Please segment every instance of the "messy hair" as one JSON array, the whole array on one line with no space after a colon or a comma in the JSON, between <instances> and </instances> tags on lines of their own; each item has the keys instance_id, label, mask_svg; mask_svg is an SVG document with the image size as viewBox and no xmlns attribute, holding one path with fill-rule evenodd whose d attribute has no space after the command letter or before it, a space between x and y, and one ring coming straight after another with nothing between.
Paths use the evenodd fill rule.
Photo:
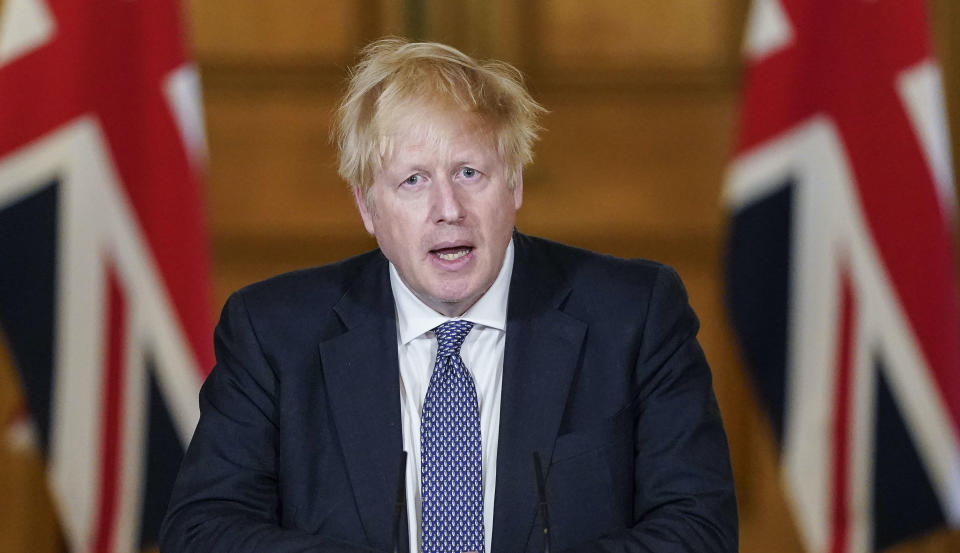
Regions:
<instances>
[{"instance_id":1,"label":"messy hair","mask_svg":"<svg viewBox=\"0 0 960 553\"><path fill-rule=\"evenodd\" d=\"M385 38L363 47L360 61L351 72L347 91L338 108L333 135L339 150L339 174L357 191L366 195L373 182L373 177L389 151L389 138L385 135L391 123L407 109L416 106L434 106L457 109L478 115L491 133L498 152L508 171L507 179L512 189L517 183L523 166L532 161L532 147L539 129L537 118L546 110L533 99L525 88L520 72L509 64L497 61L478 61L456 49L440 43L412 43L400 38Z\"/></svg>"}]
</instances>

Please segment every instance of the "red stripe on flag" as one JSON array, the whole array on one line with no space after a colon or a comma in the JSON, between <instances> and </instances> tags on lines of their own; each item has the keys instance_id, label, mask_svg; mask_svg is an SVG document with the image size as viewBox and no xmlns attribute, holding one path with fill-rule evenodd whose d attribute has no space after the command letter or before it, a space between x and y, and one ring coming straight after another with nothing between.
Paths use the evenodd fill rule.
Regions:
<instances>
[{"instance_id":1,"label":"red stripe on flag","mask_svg":"<svg viewBox=\"0 0 960 553\"><path fill-rule=\"evenodd\" d=\"M101 443L100 489L93 552L106 553L111 551L116 527L117 506L120 487L121 425L123 418L123 402L125 378L125 354L127 339L127 316L126 301L118 279L114 271L109 269L107 279L108 291L106 349L107 355L102 386L103 394Z\"/></svg>"},{"instance_id":2,"label":"red stripe on flag","mask_svg":"<svg viewBox=\"0 0 960 553\"><path fill-rule=\"evenodd\" d=\"M960 431L960 300L957 294L952 224L944 218L934 179L911 119L896 86L904 72L931 58L925 2L811 2L807 0L778 0L788 18L793 40L788 46L748 67L737 154L742 154L820 114L829 118L839 131L851 165L858 197L880 256L956 429Z\"/></svg>"},{"instance_id":3,"label":"red stripe on flag","mask_svg":"<svg viewBox=\"0 0 960 553\"><path fill-rule=\"evenodd\" d=\"M851 451L850 437L854 358L855 352L854 342L855 338L854 317L856 310L856 301L848 269L844 267L840 274L841 303L839 317L839 340L837 346L833 432L832 463L833 468L830 545L830 553L845 553L849 549L850 449Z\"/></svg>"},{"instance_id":4,"label":"red stripe on flag","mask_svg":"<svg viewBox=\"0 0 960 553\"><path fill-rule=\"evenodd\" d=\"M209 336L211 331L207 249L200 179L190 160L165 94L166 78L187 61L181 20L182 2L118 2L114 0L63 0L47 3L57 29L49 42L0 68L0 159L80 116L94 116L107 137L112 160L138 219L200 371L205 377L214 362Z\"/></svg>"}]
</instances>

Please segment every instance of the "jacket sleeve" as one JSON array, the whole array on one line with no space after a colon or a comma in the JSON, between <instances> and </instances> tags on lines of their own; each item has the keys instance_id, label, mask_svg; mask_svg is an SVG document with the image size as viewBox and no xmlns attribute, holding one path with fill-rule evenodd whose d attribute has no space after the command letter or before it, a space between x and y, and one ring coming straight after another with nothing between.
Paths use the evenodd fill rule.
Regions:
<instances>
[{"instance_id":1,"label":"jacket sleeve","mask_svg":"<svg viewBox=\"0 0 960 553\"><path fill-rule=\"evenodd\" d=\"M297 530L282 528L280 520L281 505L277 479L277 403L278 377L264 356L241 294L237 292L227 301L215 333L216 364L200 391L200 420L182 463L160 534L160 550L164 553L236 553L269 551L273 553L354 553L374 551L361 546L338 542Z\"/></svg>"},{"instance_id":2,"label":"jacket sleeve","mask_svg":"<svg viewBox=\"0 0 960 553\"><path fill-rule=\"evenodd\" d=\"M634 526L571 550L580 553L630 552L661 553L689 552L706 553L736 552L738 548L738 521L734 485L727 442L713 389L710 370L696 337L699 325L679 278L671 268L660 269L651 293L636 370L636 379L639 384L638 415L634 424Z\"/></svg>"}]
</instances>

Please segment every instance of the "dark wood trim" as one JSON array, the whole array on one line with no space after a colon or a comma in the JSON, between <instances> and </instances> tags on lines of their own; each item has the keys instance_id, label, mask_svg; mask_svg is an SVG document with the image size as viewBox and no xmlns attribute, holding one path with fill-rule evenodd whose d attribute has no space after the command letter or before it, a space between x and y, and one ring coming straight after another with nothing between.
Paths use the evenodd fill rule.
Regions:
<instances>
[{"instance_id":1,"label":"dark wood trim","mask_svg":"<svg viewBox=\"0 0 960 553\"><path fill-rule=\"evenodd\" d=\"M700 70L685 70L651 66L637 68L629 72L613 70L563 71L556 70L545 73L526 73L531 91L537 96L541 93L635 94L664 92L675 93L686 91L697 93L729 92L739 87L739 76L734 70L707 68ZM201 59L199 63L205 91L218 95L240 95L253 96L273 93L316 95L340 91L345 84L350 61L332 63L326 60L287 60L271 62Z\"/></svg>"},{"instance_id":2,"label":"dark wood trim","mask_svg":"<svg viewBox=\"0 0 960 553\"><path fill-rule=\"evenodd\" d=\"M341 89L345 85L349 63L347 59L340 63L333 63L327 60L302 59L298 60L254 61L243 61L205 58L198 61L205 91L218 95L241 95L245 96L279 92L307 94L327 93Z\"/></svg>"},{"instance_id":3,"label":"dark wood trim","mask_svg":"<svg viewBox=\"0 0 960 553\"><path fill-rule=\"evenodd\" d=\"M528 0L519 4L518 13L518 24L520 51L520 58L512 61L526 75L535 81L539 75L539 68L537 64L539 47L541 37L540 18L541 13L540 6L540 0Z\"/></svg>"},{"instance_id":4,"label":"dark wood trim","mask_svg":"<svg viewBox=\"0 0 960 553\"><path fill-rule=\"evenodd\" d=\"M355 50L384 35L383 20L383 13L380 0L360 0L355 3L356 9L355 16L358 22L357 27L359 31Z\"/></svg>"}]
</instances>

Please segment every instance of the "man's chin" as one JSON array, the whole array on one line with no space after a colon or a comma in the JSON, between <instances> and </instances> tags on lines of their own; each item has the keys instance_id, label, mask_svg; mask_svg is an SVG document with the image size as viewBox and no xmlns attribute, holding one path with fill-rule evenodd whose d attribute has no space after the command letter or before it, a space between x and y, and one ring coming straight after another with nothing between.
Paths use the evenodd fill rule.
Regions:
<instances>
[{"instance_id":1,"label":"man's chin","mask_svg":"<svg viewBox=\"0 0 960 553\"><path fill-rule=\"evenodd\" d=\"M459 281L453 281L449 280L440 280L433 286L427 290L428 295L437 301L445 304L458 303L465 301L474 294L474 286L467 282Z\"/></svg>"},{"instance_id":2,"label":"man's chin","mask_svg":"<svg viewBox=\"0 0 960 553\"><path fill-rule=\"evenodd\" d=\"M428 306L441 313L447 316L460 316L474 304L479 298L481 294L471 294L466 292L458 293L452 293L448 290L432 296L428 299L422 298Z\"/></svg>"}]
</instances>

